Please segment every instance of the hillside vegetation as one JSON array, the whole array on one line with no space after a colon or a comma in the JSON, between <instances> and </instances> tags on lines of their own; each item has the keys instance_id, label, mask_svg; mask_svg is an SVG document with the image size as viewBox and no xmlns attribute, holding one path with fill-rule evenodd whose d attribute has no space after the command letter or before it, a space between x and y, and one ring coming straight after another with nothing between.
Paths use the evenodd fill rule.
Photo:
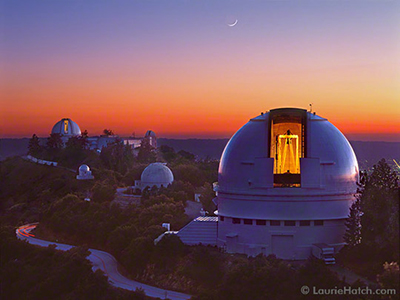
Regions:
<instances>
[{"instance_id":1,"label":"hillside vegetation","mask_svg":"<svg viewBox=\"0 0 400 300\"><path fill-rule=\"evenodd\" d=\"M155 245L154 239L166 230L160 226L165 222L171 223L172 230L177 230L190 221L184 213L186 201L192 197L195 190L201 189L206 196L202 198L203 206L209 206L209 211L213 212L211 183L217 178L217 162L210 160L198 160L190 153L163 146L156 155L142 155L140 160L127 154L120 156L125 150L115 143L102 156L89 154L94 163L93 172L95 180L81 181L75 179L76 174L67 169L38 165L15 157L1 162L1 176L0 215L5 239L9 241L2 252L8 253L2 269L15 275L19 262L23 265L20 277L10 277L17 282L25 280L26 289L19 292L14 286L7 287L10 295L18 295L22 298L29 294L37 298L41 295L54 295L51 282L74 276L82 280L68 279L64 286L59 287L61 298L87 299L91 299L81 289L79 282L89 282L114 299L113 291L99 273L89 275L90 267L85 259L88 247L103 249L113 254L121 264L126 275L132 278L164 288L182 291L193 294L195 299L301 299L305 297L299 291L303 285L327 288L348 286L345 282L319 261L312 259L300 265L278 259L274 256L258 256L254 258L224 253L215 247L195 246L189 247L184 245L177 236L168 236ZM373 220L364 219L367 229L377 225L376 230L368 232L364 242L369 243L368 247L358 242L344 250L341 260L348 265L359 253L371 270L367 275L374 280L380 274L378 282L383 287L392 287L398 259L391 245L399 228L394 227L396 215L391 213L398 200L390 191L398 191L398 182L383 160L360 189L365 216L371 216L369 212L375 211L377 218ZM145 166L156 159L167 162L177 180L167 188L146 190L142 196L142 204L138 206L131 205L124 209L112 203L115 187L130 185L138 177ZM40 222L35 234L45 239L63 241L84 247L58 255L54 249L33 250L31 246L16 240L14 233L15 226L36 221ZM51 269L57 265L63 267L37 277L37 281L25 279L31 274L44 272L43 266L35 263L41 261ZM380 230L381 226L393 228L384 236ZM393 178L393 184L382 189L387 178ZM382 237L388 244L383 244L383 248L376 248ZM381 299L368 295L356 299ZM336 296L322 296L318 299L337 299ZM372 256L364 249L377 249ZM384 267L385 259L395 264ZM93 198L90 202L83 200L89 194ZM70 160L60 161L68 166ZM369 202L378 204L368 208ZM116 296L124 300L125 294ZM352 287L358 287L361 283L355 283ZM78 277L74 272L82 273ZM132 294L135 298L141 295Z\"/></svg>"}]
</instances>

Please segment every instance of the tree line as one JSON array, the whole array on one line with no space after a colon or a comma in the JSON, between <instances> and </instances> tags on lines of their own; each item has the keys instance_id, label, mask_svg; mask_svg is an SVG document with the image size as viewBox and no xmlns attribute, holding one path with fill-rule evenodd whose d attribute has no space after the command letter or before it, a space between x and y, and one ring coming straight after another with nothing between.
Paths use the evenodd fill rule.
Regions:
<instances>
[{"instance_id":1,"label":"tree line","mask_svg":"<svg viewBox=\"0 0 400 300\"><path fill-rule=\"evenodd\" d=\"M349 217L346 222L347 229L344 238L347 244L338 256L346 265L350 266L357 272L373 280L377 280L384 281L384 286L395 288L399 291L399 226L399 204L400 198L399 179L397 175L389 166L384 159L383 159L373 166L372 173L361 172L358 185L358 189L355 200L350 209ZM379 275L383 268L384 274Z\"/></svg>"}]
</instances>

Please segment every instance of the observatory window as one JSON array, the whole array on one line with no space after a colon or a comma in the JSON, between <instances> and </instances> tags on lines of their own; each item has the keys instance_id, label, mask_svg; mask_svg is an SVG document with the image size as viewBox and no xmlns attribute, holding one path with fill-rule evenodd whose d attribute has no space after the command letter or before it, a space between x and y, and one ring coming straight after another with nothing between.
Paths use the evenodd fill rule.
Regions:
<instances>
[{"instance_id":1,"label":"observatory window","mask_svg":"<svg viewBox=\"0 0 400 300\"><path fill-rule=\"evenodd\" d=\"M296 221L290 221L292 220L288 221L284 221L284 226L295 226L296 225Z\"/></svg>"},{"instance_id":2,"label":"observatory window","mask_svg":"<svg viewBox=\"0 0 400 300\"><path fill-rule=\"evenodd\" d=\"M240 224L240 219L238 218L233 218L232 221L233 224Z\"/></svg>"},{"instance_id":3,"label":"observatory window","mask_svg":"<svg viewBox=\"0 0 400 300\"><path fill-rule=\"evenodd\" d=\"M266 220L256 220L256 225L266 225Z\"/></svg>"},{"instance_id":4,"label":"observatory window","mask_svg":"<svg viewBox=\"0 0 400 300\"><path fill-rule=\"evenodd\" d=\"M247 225L252 225L253 223L252 219L244 219L244 224Z\"/></svg>"},{"instance_id":5,"label":"observatory window","mask_svg":"<svg viewBox=\"0 0 400 300\"><path fill-rule=\"evenodd\" d=\"M323 226L324 222L323 220L315 220L314 222L314 226Z\"/></svg>"},{"instance_id":6,"label":"observatory window","mask_svg":"<svg viewBox=\"0 0 400 300\"><path fill-rule=\"evenodd\" d=\"M270 120L270 157L274 159L274 187L300 187L300 158L305 158L305 135L304 137L306 118L306 112L302 110L295 110L288 109L284 110L279 110L272 112Z\"/></svg>"},{"instance_id":7,"label":"observatory window","mask_svg":"<svg viewBox=\"0 0 400 300\"><path fill-rule=\"evenodd\" d=\"M308 220L301 220L300 222L300 226L310 226L310 223L312 223Z\"/></svg>"},{"instance_id":8,"label":"observatory window","mask_svg":"<svg viewBox=\"0 0 400 300\"><path fill-rule=\"evenodd\" d=\"M64 134L68 134L68 123L69 125L68 121L69 120L64 120Z\"/></svg>"},{"instance_id":9,"label":"observatory window","mask_svg":"<svg viewBox=\"0 0 400 300\"><path fill-rule=\"evenodd\" d=\"M280 221L275 220L271 220L270 222L270 226L280 226Z\"/></svg>"}]
</instances>

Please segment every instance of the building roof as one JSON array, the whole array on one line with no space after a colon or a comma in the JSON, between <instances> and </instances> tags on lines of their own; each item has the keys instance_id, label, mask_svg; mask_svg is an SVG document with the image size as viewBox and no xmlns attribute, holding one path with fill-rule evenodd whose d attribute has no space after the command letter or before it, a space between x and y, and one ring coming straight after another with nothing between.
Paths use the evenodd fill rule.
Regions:
<instances>
[{"instance_id":1,"label":"building roof","mask_svg":"<svg viewBox=\"0 0 400 300\"><path fill-rule=\"evenodd\" d=\"M156 137L156 135L154 131L150 130L149 130L145 133L145 137Z\"/></svg>"},{"instance_id":2,"label":"building roof","mask_svg":"<svg viewBox=\"0 0 400 300\"><path fill-rule=\"evenodd\" d=\"M84 164L79 167L79 172L86 172L90 171L90 169L88 165Z\"/></svg>"},{"instance_id":3,"label":"building roof","mask_svg":"<svg viewBox=\"0 0 400 300\"><path fill-rule=\"evenodd\" d=\"M200 216L193 220L195 222L218 222L218 217L212 216Z\"/></svg>"},{"instance_id":4,"label":"building roof","mask_svg":"<svg viewBox=\"0 0 400 300\"><path fill-rule=\"evenodd\" d=\"M286 108L269 111L253 118L235 133L224 149L219 166L218 192L233 193L239 195L269 195L277 193L283 195L296 195L326 192L347 193L355 191L355 186L358 176L358 164L354 151L345 136L332 124L328 120L317 115L300 109ZM271 118L276 118L277 122L286 123L285 118L299 118L304 126L305 145L304 158L300 159L301 172L301 188L287 188L279 189L273 188L274 178L274 155L270 153L271 127ZM275 144L275 137L272 138Z\"/></svg>"},{"instance_id":5,"label":"building roof","mask_svg":"<svg viewBox=\"0 0 400 300\"><path fill-rule=\"evenodd\" d=\"M216 245L217 239L218 221L218 217L198 217L193 220L179 231L177 234L183 243L190 245L202 244L205 245Z\"/></svg>"},{"instance_id":6,"label":"building roof","mask_svg":"<svg viewBox=\"0 0 400 300\"><path fill-rule=\"evenodd\" d=\"M66 136L68 137L81 135L81 131L79 127L75 122L68 118L63 118L54 125L51 133L54 134L54 133L59 134L62 136Z\"/></svg>"},{"instance_id":7,"label":"building roof","mask_svg":"<svg viewBox=\"0 0 400 300\"><path fill-rule=\"evenodd\" d=\"M174 177L172 172L168 167L167 168L166 163L155 162L157 163L153 163L146 167L142 173L141 178L141 184L143 187L148 186L158 185L162 185L166 186L174 181Z\"/></svg>"}]
</instances>

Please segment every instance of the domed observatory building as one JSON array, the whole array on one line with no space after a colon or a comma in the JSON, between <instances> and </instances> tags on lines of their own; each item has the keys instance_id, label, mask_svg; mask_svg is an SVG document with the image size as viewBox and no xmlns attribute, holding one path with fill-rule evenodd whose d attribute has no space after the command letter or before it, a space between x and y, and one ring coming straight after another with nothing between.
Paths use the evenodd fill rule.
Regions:
<instances>
[{"instance_id":1,"label":"domed observatory building","mask_svg":"<svg viewBox=\"0 0 400 300\"><path fill-rule=\"evenodd\" d=\"M75 122L68 118L63 118L53 126L51 133L54 134L60 134L61 137L64 143L68 141L69 138L73 136L77 136L81 135L81 131L79 127Z\"/></svg>"},{"instance_id":2,"label":"domed observatory building","mask_svg":"<svg viewBox=\"0 0 400 300\"><path fill-rule=\"evenodd\" d=\"M216 186L218 209L218 229L217 244L228 252L255 255L262 253L266 255L273 254L282 259L306 259L311 255L312 243L325 243L338 249L344 245L345 220L348 216L350 207L354 199L358 177L358 164L353 150L346 138L337 128L325 119L302 109L283 108L273 110L252 119L239 130L229 141L222 155L219 168L219 180Z\"/></svg>"},{"instance_id":3,"label":"domed observatory building","mask_svg":"<svg viewBox=\"0 0 400 300\"><path fill-rule=\"evenodd\" d=\"M94 177L91 172L89 166L85 164L84 164L79 167L78 174L76 177L78 180L87 180L94 179Z\"/></svg>"},{"instance_id":4,"label":"domed observatory building","mask_svg":"<svg viewBox=\"0 0 400 300\"><path fill-rule=\"evenodd\" d=\"M174 177L172 171L167 167L165 163L156 162L151 164L145 168L141 175L141 181L135 181L135 188L139 188L143 191L147 187L151 188L155 186L159 188L162 187L166 187L174 181Z\"/></svg>"},{"instance_id":5,"label":"domed observatory building","mask_svg":"<svg viewBox=\"0 0 400 300\"><path fill-rule=\"evenodd\" d=\"M157 138L155 132L151 130L148 130L145 134L144 139L146 139L150 142L149 143L152 147L157 148Z\"/></svg>"}]
</instances>

